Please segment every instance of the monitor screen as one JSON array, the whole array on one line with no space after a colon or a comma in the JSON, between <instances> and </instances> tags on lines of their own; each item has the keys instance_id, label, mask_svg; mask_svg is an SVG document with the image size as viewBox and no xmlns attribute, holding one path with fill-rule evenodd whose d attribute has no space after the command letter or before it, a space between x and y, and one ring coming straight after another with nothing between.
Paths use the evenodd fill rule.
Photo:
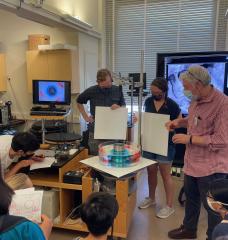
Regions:
<instances>
[{"instance_id":1,"label":"monitor screen","mask_svg":"<svg viewBox=\"0 0 228 240\"><path fill-rule=\"evenodd\" d=\"M47 104L51 105L55 104L62 105L69 105L71 101L71 85L70 81L64 81L44 80L33 80L33 103L36 104Z\"/></svg>"},{"instance_id":2,"label":"monitor screen","mask_svg":"<svg viewBox=\"0 0 228 240\"><path fill-rule=\"evenodd\" d=\"M129 73L129 75L128 75L131 80L132 77L133 83L133 89L137 91L138 89L139 91L139 89L135 83L138 82L140 82L140 73ZM144 73L143 76L143 89L146 89L146 73ZM131 86L129 86L130 91L131 90Z\"/></svg>"},{"instance_id":3,"label":"monitor screen","mask_svg":"<svg viewBox=\"0 0 228 240\"><path fill-rule=\"evenodd\" d=\"M172 99L178 104L181 109L183 114L187 114L190 101L184 94L184 89L182 83L179 78L180 74L188 69L190 65L194 63L174 63L176 64L169 63L171 64L167 64L166 74L167 76L169 89L168 92L168 96ZM198 64L208 69L209 72L211 76L211 82L215 88L216 88L222 92L224 91L224 85L226 73L226 63L224 62L211 62L205 63L195 63L194 64Z\"/></svg>"}]
</instances>

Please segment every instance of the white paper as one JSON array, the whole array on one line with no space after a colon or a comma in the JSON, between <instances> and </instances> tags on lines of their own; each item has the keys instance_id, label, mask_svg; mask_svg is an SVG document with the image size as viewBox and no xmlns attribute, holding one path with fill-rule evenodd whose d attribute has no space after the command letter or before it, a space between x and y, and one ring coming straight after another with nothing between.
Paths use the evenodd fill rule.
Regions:
<instances>
[{"instance_id":1,"label":"white paper","mask_svg":"<svg viewBox=\"0 0 228 240\"><path fill-rule=\"evenodd\" d=\"M48 150L40 149L35 151L35 156L38 155L36 156L43 155L46 157L54 157L55 155L55 151L53 150Z\"/></svg>"},{"instance_id":2,"label":"white paper","mask_svg":"<svg viewBox=\"0 0 228 240\"><path fill-rule=\"evenodd\" d=\"M127 129L127 125L128 113L127 108L121 107L112 111L110 107L96 107L95 114L95 126L94 139L105 139L122 140L126 140Z\"/></svg>"},{"instance_id":3,"label":"white paper","mask_svg":"<svg viewBox=\"0 0 228 240\"><path fill-rule=\"evenodd\" d=\"M33 187L29 188L16 190L15 191L14 190L15 194L20 194L24 193L33 192L35 191L35 188Z\"/></svg>"},{"instance_id":4,"label":"white paper","mask_svg":"<svg viewBox=\"0 0 228 240\"><path fill-rule=\"evenodd\" d=\"M70 149L69 151L69 155L71 155L75 154L78 150L79 149Z\"/></svg>"},{"instance_id":5,"label":"white paper","mask_svg":"<svg viewBox=\"0 0 228 240\"><path fill-rule=\"evenodd\" d=\"M38 169L43 168L47 168L51 167L51 165L57 160L53 157L45 157L43 161L37 161L30 166L30 170Z\"/></svg>"},{"instance_id":6,"label":"white paper","mask_svg":"<svg viewBox=\"0 0 228 240\"><path fill-rule=\"evenodd\" d=\"M139 163L136 165L130 167L118 168L103 165L100 161L98 156L94 156L96 157L92 157L81 161L79 161L93 168L109 174L118 178L122 177L128 174L136 172L151 165L156 163L155 161L151 160L141 157Z\"/></svg>"},{"instance_id":7,"label":"white paper","mask_svg":"<svg viewBox=\"0 0 228 240\"><path fill-rule=\"evenodd\" d=\"M32 221L39 223L41 222L41 211L42 203L43 191L34 191L34 189L35 188L31 189L27 188L29 189L18 190L20 191L15 191L15 193L13 196L11 204L9 209L9 213L10 215L21 216L26 218Z\"/></svg>"},{"instance_id":8,"label":"white paper","mask_svg":"<svg viewBox=\"0 0 228 240\"><path fill-rule=\"evenodd\" d=\"M170 116L168 115L161 114L149 113L145 112L144 114L143 112L142 123L142 150L161 155L166 156L167 156L168 148L168 139L169 133L165 126L165 122L166 123L170 120Z\"/></svg>"}]
</instances>

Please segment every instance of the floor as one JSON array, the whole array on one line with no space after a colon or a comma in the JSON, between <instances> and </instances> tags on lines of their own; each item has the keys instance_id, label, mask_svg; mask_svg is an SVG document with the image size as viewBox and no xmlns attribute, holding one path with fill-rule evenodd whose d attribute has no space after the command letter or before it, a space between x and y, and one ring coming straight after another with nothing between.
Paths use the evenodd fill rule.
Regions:
<instances>
[{"instance_id":1,"label":"floor","mask_svg":"<svg viewBox=\"0 0 228 240\"><path fill-rule=\"evenodd\" d=\"M129 231L128 235L127 240L168 240L167 233L170 230L179 226L182 222L184 214L184 208L180 206L177 200L180 188L182 187L183 182L181 178L173 177L174 179L176 192L175 201L175 213L166 219L160 219L155 216L155 211L164 204L164 193L161 179L159 176L159 182L158 187L156 193L156 200L159 206L149 208L144 210L140 210L136 208ZM148 194L147 179L147 175L145 169L140 175L138 183L138 187L137 202L140 202ZM81 234L73 231L54 229L51 236L50 240L71 240L79 234ZM205 231L206 233L206 218L207 218L205 210L202 208L201 214L199 222L198 233L198 240L205 240L206 238Z\"/></svg>"}]
</instances>

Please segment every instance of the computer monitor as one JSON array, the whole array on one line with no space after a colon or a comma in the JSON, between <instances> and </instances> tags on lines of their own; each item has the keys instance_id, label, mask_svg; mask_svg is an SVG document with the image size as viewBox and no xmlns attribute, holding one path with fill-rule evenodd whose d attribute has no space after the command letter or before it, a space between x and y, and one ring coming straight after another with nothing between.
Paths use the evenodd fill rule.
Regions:
<instances>
[{"instance_id":1,"label":"computer monitor","mask_svg":"<svg viewBox=\"0 0 228 240\"><path fill-rule=\"evenodd\" d=\"M71 102L71 83L70 81L58 80L59 81L51 80L33 80L33 104L49 105L51 108L55 108L55 105L69 105Z\"/></svg>"},{"instance_id":2,"label":"computer monitor","mask_svg":"<svg viewBox=\"0 0 228 240\"><path fill-rule=\"evenodd\" d=\"M138 91L139 89L135 83L140 82L140 73L129 73L129 75L128 75L131 80L132 77L133 81L133 87L134 91ZM146 89L146 73L144 73L143 76L143 89ZM129 90L131 90L131 84L129 87Z\"/></svg>"},{"instance_id":3,"label":"computer monitor","mask_svg":"<svg viewBox=\"0 0 228 240\"><path fill-rule=\"evenodd\" d=\"M190 104L190 100L184 95L184 88L182 82L180 78L181 73L185 72L192 64L193 63L169 63L171 64L167 64L166 76L167 76L169 89L168 92L168 96L172 99L178 104L181 109L183 114L188 114L188 109ZM209 71L211 78L211 82L215 88L222 92L224 92L224 86L225 88L224 82L226 78L225 76L227 75L226 68L226 63L224 62L199 62L194 64L200 65L204 67Z\"/></svg>"},{"instance_id":4,"label":"computer monitor","mask_svg":"<svg viewBox=\"0 0 228 240\"><path fill-rule=\"evenodd\" d=\"M208 69L211 77L211 82L215 88L228 95L228 51L222 52L200 52L162 53L157 53L157 77L167 77L169 87L168 96L178 103L181 109L183 114L188 115L188 108L190 104L190 101L184 94L182 82L179 78L181 73L187 70L191 65L195 64L200 65Z\"/></svg>"}]
</instances>

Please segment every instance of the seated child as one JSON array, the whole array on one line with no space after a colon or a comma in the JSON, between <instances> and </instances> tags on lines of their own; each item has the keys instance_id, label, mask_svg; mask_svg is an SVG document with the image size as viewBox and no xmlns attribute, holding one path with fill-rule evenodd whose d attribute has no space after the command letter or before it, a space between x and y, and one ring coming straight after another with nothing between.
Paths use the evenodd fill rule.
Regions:
<instances>
[{"instance_id":1,"label":"seated child","mask_svg":"<svg viewBox=\"0 0 228 240\"><path fill-rule=\"evenodd\" d=\"M42 223L38 225L37 223L32 222L25 218L9 215L9 209L14 192L5 182L2 177L1 168L0 169L0 191L1 195L0 208L0 240L47 240L51 232L52 227L52 223L50 219L44 215L41 216Z\"/></svg>"},{"instance_id":2,"label":"seated child","mask_svg":"<svg viewBox=\"0 0 228 240\"><path fill-rule=\"evenodd\" d=\"M214 229L212 235L212 240L228 240L228 179L226 178L224 179L218 179L212 182L209 189L207 200L209 207L215 212L219 214L222 218L223 219L220 224L217 225Z\"/></svg>"},{"instance_id":3,"label":"seated child","mask_svg":"<svg viewBox=\"0 0 228 240\"><path fill-rule=\"evenodd\" d=\"M114 220L116 218L118 211L119 208L118 203L114 196L111 195L107 193L101 192L97 192L91 194L83 205L81 211L81 218L85 224L86 224L89 231L89 233L87 237L83 238L79 237L74 240L84 240L107 239L109 229L112 228L111 231L111 235L112 235Z\"/></svg>"}]
</instances>

